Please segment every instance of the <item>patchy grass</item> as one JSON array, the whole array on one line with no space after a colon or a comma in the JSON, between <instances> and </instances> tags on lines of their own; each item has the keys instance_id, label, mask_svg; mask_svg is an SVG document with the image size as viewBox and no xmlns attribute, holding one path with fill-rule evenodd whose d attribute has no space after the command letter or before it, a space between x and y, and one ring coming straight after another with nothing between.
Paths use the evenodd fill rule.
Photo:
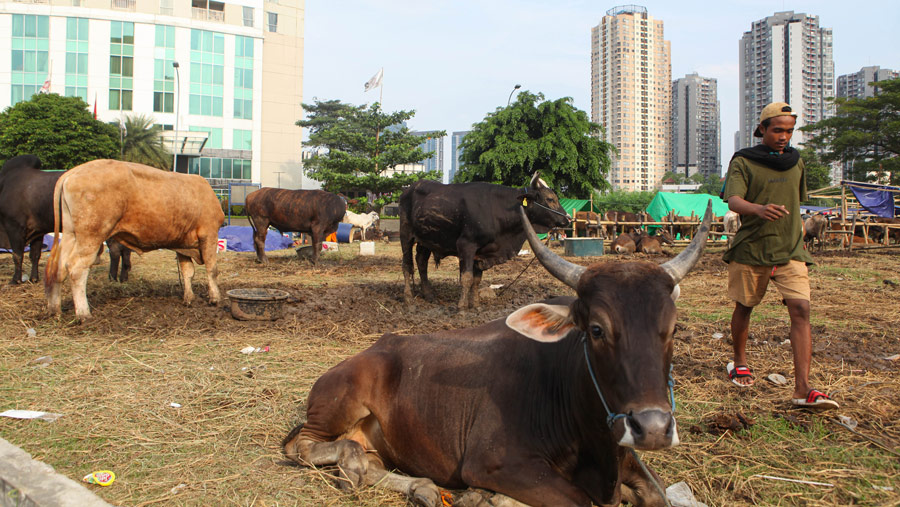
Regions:
<instances>
[{"instance_id":1,"label":"patchy grass","mask_svg":"<svg viewBox=\"0 0 900 507\"><path fill-rule=\"evenodd\" d=\"M41 285L0 287L0 411L12 408L55 411L65 415L53 423L0 419L0 435L75 480L94 470L112 469L118 481L96 493L116 505L407 505L402 496L371 489L348 493L335 489L325 473L291 465L281 456L280 441L304 415L305 398L315 380L331 366L372 344L383 332L418 333L476 325L505 315L523 305L553 295L572 293L535 263L500 298L488 291L482 309L460 316L454 309L459 293L456 260L449 259L430 271L438 302L402 304L403 283L398 246L378 243L376 257L356 257L357 245L323 256L317 268L297 259L292 250L271 253L269 266L256 265L253 254L227 252L219 257L220 288L267 287L288 290L293 297L285 318L274 322L239 322L223 308L206 307L205 269L198 268L193 286L200 300L192 309L182 306L172 252L153 252L135 259L131 282L122 285L106 282L105 266L94 267L87 289L95 319L76 323L68 290L64 290L64 316L60 319L47 318ZM697 269L683 281L675 359L677 414L682 444L668 451L641 454L668 484L686 480L699 499L711 505L900 505L900 445L899 362L884 359L900 352L899 288L882 280L897 280L900 260L893 251L853 253L825 252L811 271L814 345L813 384L832 394L843 407L834 413L816 414L790 408L791 388L774 386L763 379L770 373L792 376L787 313L774 288L752 315L749 360L758 380L751 389L739 389L726 380L724 370L731 348L729 326L732 304L724 293L728 275L718 253L707 254ZM510 284L528 264L522 257L487 271L482 284ZM832 484L833 488L762 479L759 474ZM11 258L1 256L0 281L12 277ZM841 414L859 423L854 434L833 420ZM271 347L268 353L244 355L238 351L248 345ZM54 358L46 368L32 362L45 354ZM607 256L589 259L601 262L631 262ZM872 486L891 486L899 490L887 491Z\"/></svg>"}]
</instances>

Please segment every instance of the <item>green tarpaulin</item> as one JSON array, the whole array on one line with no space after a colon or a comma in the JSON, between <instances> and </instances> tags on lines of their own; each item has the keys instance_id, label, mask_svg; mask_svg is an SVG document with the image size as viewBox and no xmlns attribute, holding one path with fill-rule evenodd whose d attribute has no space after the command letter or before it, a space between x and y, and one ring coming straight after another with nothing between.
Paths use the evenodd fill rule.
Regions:
<instances>
[{"instance_id":1,"label":"green tarpaulin","mask_svg":"<svg viewBox=\"0 0 900 507\"><path fill-rule=\"evenodd\" d=\"M674 210L676 215L690 217L692 212L701 220L709 199L713 201L713 214L718 217L724 216L728 211L728 205L717 196L706 194L687 194L663 192L658 192L645 211L649 214L654 221L662 221L668 214L670 210Z\"/></svg>"},{"instance_id":2,"label":"green tarpaulin","mask_svg":"<svg viewBox=\"0 0 900 507\"><path fill-rule=\"evenodd\" d=\"M571 216L573 208L577 211L590 211L591 204L590 200L584 199L578 199L560 198L559 200L561 207ZM599 212L599 208L595 205L593 211Z\"/></svg>"}]
</instances>

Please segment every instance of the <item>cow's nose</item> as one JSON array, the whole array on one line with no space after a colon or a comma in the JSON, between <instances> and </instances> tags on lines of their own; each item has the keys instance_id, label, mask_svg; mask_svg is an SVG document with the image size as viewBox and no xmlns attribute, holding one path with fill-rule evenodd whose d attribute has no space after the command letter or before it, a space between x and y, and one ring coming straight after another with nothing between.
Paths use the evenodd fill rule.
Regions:
<instances>
[{"instance_id":1,"label":"cow's nose","mask_svg":"<svg viewBox=\"0 0 900 507\"><path fill-rule=\"evenodd\" d=\"M645 450L650 450L668 447L678 443L677 431L675 421L671 412L654 409L649 409L627 415L625 420L626 434L630 434L631 443L636 449Z\"/></svg>"}]
</instances>

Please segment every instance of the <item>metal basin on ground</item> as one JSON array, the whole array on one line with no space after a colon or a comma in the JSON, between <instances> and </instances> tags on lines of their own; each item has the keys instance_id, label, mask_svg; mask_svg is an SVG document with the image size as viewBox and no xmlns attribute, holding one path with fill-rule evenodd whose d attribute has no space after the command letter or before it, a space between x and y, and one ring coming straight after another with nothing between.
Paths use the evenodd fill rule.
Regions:
<instances>
[{"instance_id":1,"label":"metal basin on ground","mask_svg":"<svg viewBox=\"0 0 900 507\"><path fill-rule=\"evenodd\" d=\"M244 288L226 291L229 298L232 316L239 320L276 320L284 316L284 304L290 294L283 290L259 288Z\"/></svg>"}]
</instances>

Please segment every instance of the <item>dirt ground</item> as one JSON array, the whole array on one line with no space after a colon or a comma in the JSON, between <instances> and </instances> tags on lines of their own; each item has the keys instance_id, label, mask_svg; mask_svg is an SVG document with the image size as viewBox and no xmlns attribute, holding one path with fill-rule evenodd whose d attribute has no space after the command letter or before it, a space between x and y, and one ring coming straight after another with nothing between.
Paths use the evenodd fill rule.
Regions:
<instances>
[{"instance_id":1,"label":"dirt ground","mask_svg":"<svg viewBox=\"0 0 900 507\"><path fill-rule=\"evenodd\" d=\"M409 334L471 326L506 316L521 305L572 292L524 256L485 272L482 308L460 315L454 307L459 295L456 260L450 257L431 273L438 300L406 306L402 301L403 285L398 244L377 244L375 257L357 257L357 244L328 255L314 268L288 250L270 253L269 266L256 265L253 253L227 252L219 255L219 280L222 290L257 287L282 289L291 293L284 318L273 322L236 321L227 308L206 306L205 269L198 268L193 286L199 300L193 307L182 306L173 253L159 250L135 258L129 283L107 282L106 265L93 267L87 291L94 319L77 323L66 284L62 319L47 317L42 284L0 287L0 409L31 409L64 414L54 422L0 419L0 435L75 480L95 470L114 470L119 478L108 489L92 486L103 499L118 505L406 505L404 497L374 489L348 493L336 490L325 473L291 465L281 456L280 441L304 416L304 403L312 383L331 366L372 344L384 332ZM682 446L641 456L669 484L686 481L700 501L713 505L795 504L814 505L900 505L900 384L898 378L900 346L899 249L862 252L827 251L816 256L817 266L811 270L814 353L811 382L841 403L841 410L819 415L790 408L790 386L776 386L763 380L770 372L793 378L787 312L773 288L753 315L749 353L757 381L752 389L739 389L725 380L724 367L730 356L730 302L725 294L726 274L720 246L713 246L682 284L674 372ZM0 256L0 281L5 284L13 272L9 254ZM635 258L570 258L574 262L632 262ZM858 423L853 432L837 423L839 415ZM765 478L760 475L829 484L821 486ZM246 346L269 349L242 355ZM53 357L49 363L33 362L44 355ZM662 263L667 257L637 258Z\"/></svg>"}]
</instances>

